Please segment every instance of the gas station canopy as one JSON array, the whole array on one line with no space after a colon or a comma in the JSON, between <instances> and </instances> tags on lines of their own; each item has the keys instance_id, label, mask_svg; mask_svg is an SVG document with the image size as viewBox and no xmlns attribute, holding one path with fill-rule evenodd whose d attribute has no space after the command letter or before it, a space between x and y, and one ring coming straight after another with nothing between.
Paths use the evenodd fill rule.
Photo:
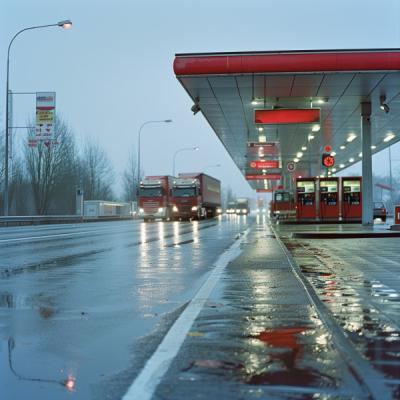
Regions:
<instances>
[{"instance_id":1,"label":"gas station canopy","mask_svg":"<svg viewBox=\"0 0 400 400\"><path fill-rule=\"evenodd\" d=\"M278 183L287 183L289 174L300 176L331 175L362 159L361 146L361 103L371 102L371 145L372 153L378 152L400 139L400 49L379 49L373 50L287 51L271 52L237 53L177 54L174 63L174 73L195 104L194 111L200 110L252 187L261 191L270 189ZM329 169L322 166L321 156L328 151L335 159L335 165ZM266 165L262 161L279 161L279 165ZM295 172L288 171L294 164Z\"/></svg>"}]
</instances>

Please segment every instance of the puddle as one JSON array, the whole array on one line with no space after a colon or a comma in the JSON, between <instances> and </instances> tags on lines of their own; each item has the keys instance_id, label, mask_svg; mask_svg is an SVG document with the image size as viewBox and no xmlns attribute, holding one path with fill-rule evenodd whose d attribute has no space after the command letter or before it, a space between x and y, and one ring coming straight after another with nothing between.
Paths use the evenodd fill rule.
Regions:
<instances>
[{"instance_id":1,"label":"puddle","mask_svg":"<svg viewBox=\"0 0 400 400\"><path fill-rule=\"evenodd\" d=\"M57 312L54 306L54 302L51 298L40 293L32 296L15 295L8 292L4 292L0 294L0 309L29 310L38 309L39 314L42 318L47 319L53 316Z\"/></svg>"}]
</instances>

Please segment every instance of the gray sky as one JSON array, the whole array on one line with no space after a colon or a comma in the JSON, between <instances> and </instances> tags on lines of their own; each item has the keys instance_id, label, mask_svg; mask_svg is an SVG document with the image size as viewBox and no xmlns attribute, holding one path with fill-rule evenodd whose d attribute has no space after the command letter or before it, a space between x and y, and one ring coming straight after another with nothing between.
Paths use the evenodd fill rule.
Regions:
<instances>
[{"instance_id":1,"label":"gray sky","mask_svg":"<svg viewBox=\"0 0 400 400\"><path fill-rule=\"evenodd\" d=\"M279 1L261 0L168 0L148 1L120 0L0 0L0 56L3 74L0 75L0 95L1 124L4 128L6 52L9 40L19 30L28 26L52 23L68 18L73 21L73 28L68 31L57 28L44 29L24 33L13 43L10 68L10 88L15 91L57 91L57 110L76 133L80 141L86 136L94 137L106 149L118 177L125 167L129 152L136 145L138 128L145 120L173 118L173 124L148 125L142 132L142 165L147 175L172 173L172 155L178 148L200 146L199 152L184 152L177 155L176 172L200 171L207 165L220 163L222 168L210 168L204 171L221 179L224 186L230 185L238 196L255 196L252 191L200 113L194 117L190 111L191 101L174 76L172 66L175 53L190 52L349 48L400 48L400 0L283 0ZM14 123L21 125L34 114L34 96L15 96L14 111ZM374 158L374 168L383 173L387 158L383 156Z\"/></svg>"}]
</instances>

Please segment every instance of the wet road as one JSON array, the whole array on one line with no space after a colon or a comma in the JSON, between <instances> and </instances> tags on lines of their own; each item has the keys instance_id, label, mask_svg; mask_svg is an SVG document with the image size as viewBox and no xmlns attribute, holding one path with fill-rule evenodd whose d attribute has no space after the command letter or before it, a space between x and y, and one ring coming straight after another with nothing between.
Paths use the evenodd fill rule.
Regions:
<instances>
[{"instance_id":1,"label":"wet road","mask_svg":"<svg viewBox=\"0 0 400 400\"><path fill-rule=\"evenodd\" d=\"M0 229L0 391L3 399L107 399L120 398L187 302L191 300L220 254L233 243L238 234L247 228L249 221L242 217L189 223L157 223L145 224L138 221L111 222L87 224L6 228Z\"/></svg>"}]
</instances>

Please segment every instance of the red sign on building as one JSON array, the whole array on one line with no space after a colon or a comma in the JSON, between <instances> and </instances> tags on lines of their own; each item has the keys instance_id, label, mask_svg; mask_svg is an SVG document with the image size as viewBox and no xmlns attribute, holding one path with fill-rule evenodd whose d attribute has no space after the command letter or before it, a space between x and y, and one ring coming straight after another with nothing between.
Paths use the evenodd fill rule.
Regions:
<instances>
[{"instance_id":1,"label":"red sign on building","mask_svg":"<svg viewBox=\"0 0 400 400\"><path fill-rule=\"evenodd\" d=\"M257 175L246 175L246 180L280 180L281 178L281 174L261 174Z\"/></svg>"},{"instance_id":2,"label":"red sign on building","mask_svg":"<svg viewBox=\"0 0 400 400\"><path fill-rule=\"evenodd\" d=\"M285 109L255 110L255 124L291 124L314 123L319 123L320 119L320 109L314 108L316 109Z\"/></svg>"},{"instance_id":3,"label":"red sign on building","mask_svg":"<svg viewBox=\"0 0 400 400\"><path fill-rule=\"evenodd\" d=\"M259 193L270 193L274 190L270 189L256 189L256 192Z\"/></svg>"},{"instance_id":4,"label":"red sign on building","mask_svg":"<svg viewBox=\"0 0 400 400\"><path fill-rule=\"evenodd\" d=\"M250 168L255 169L272 169L279 168L279 161L277 160L254 160L256 161L251 161L249 164Z\"/></svg>"}]
</instances>

